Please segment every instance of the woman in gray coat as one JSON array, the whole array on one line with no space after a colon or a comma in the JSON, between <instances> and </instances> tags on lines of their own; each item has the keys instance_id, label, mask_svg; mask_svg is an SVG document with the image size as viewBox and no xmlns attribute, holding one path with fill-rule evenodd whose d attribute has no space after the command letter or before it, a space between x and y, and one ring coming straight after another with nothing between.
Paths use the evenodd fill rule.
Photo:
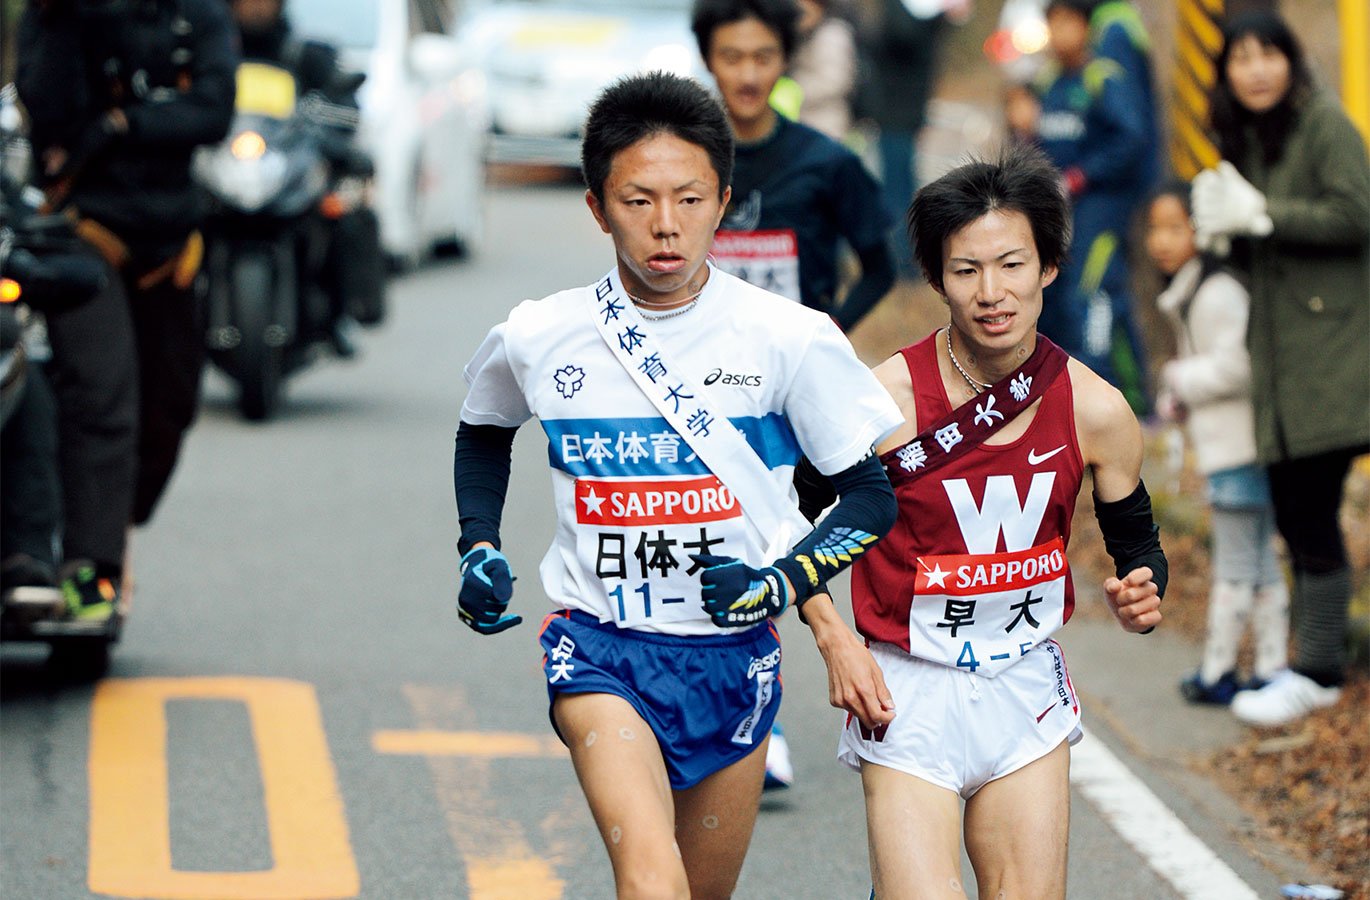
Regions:
<instances>
[{"instance_id":1,"label":"woman in gray coat","mask_svg":"<svg viewBox=\"0 0 1370 900\"><path fill-rule=\"evenodd\" d=\"M1294 572L1295 652L1292 667L1258 690L1240 692L1232 703L1235 716L1252 725L1281 725L1337 701L1344 678L1347 607L1353 587L1338 516L1346 474L1357 455L1370 451L1370 169L1364 141L1333 97L1315 88L1301 50L1286 23L1273 12L1251 12L1227 23L1210 108L1223 163L1196 176L1193 189L1194 216L1201 244L1220 250L1231 243L1234 264L1247 277L1252 301L1247 340L1251 358L1258 458L1268 467L1278 529L1289 548Z\"/></svg>"}]
</instances>

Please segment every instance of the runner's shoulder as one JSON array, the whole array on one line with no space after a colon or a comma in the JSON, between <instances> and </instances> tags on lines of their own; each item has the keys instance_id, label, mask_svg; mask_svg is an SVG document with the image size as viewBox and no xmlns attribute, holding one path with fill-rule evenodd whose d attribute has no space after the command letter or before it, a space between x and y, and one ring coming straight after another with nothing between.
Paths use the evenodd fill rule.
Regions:
<instances>
[{"instance_id":1,"label":"runner's shoulder","mask_svg":"<svg viewBox=\"0 0 1370 900\"><path fill-rule=\"evenodd\" d=\"M1072 357L1068 363L1067 372L1070 379L1075 418L1080 437L1093 447L1110 444L1116 440L1129 441L1140 438L1140 428L1131 408L1123 393L1085 365Z\"/></svg>"},{"instance_id":2,"label":"runner's shoulder","mask_svg":"<svg viewBox=\"0 0 1370 900\"><path fill-rule=\"evenodd\" d=\"M831 322L831 318L825 313L806 307L788 298L747 282L718 268L713 268L711 276L723 279L722 288L728 294L723 299L731 314L750 324L765 328L773 336L782 328L786 334L796 331L809 333Z\"/></svg>"},{"instance_id":3,"label":"runner's shoulder","mask_svg":"<svg viewBox=\"0 0 1370 900\"><path fill-rule=\"evenodd\" d=\"M539 299L525 299L510 311L507 321L507 329L516 333L524 334L564 328L567 321L585 317L584 310L587 292L591 289L583 286L557 292Z\"/></svg>"}]
</instances>

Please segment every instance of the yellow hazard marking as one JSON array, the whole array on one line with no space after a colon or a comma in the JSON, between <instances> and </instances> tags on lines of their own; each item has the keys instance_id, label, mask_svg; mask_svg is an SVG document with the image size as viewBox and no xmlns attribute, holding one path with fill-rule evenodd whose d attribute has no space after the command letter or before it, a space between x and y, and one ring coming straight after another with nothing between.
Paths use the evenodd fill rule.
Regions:
<instances>
[{"instance_id":1,"label":"yellow hazard marking","mask_svg":"<svg viewBox=\"0 0 1370 900\"><path fill-rule=\"evenodd\" d=\"M1176 123L1177 127L1177 132L1196 160L1202 167L1207 168L1215 167L1220 159L1218 151L1203 133L1196 124L1183 119L1178 119Z\"/></svg>"},{"instance_id":2,"label":"yellow hazard marking","mask_svg":"<svg viewBox=\"0 0 1370 900\"><path fill-rule=\"evenodd\" d=\"M1180 6L1181 16L1199 42L1200 46L1210 54L1216 57L1222 45L1222 33L1211 17L1192 2L1182 2Z\"/></svg>"},{"instance_id":3,"label":"yellow hazard marking","mask_svg":"<svg viewBox=\"0 0 1370 900\"><path fill-rule=\"evenodd\" d=\"M314 688L302 682L262 678L147 678L107 680L99 684L92 702L89 765L90 815L89 888L93 893L174 900L287 900L355 897L360 891L360 880L352 852L344 810ZM247 707L257 752L274 866L268 870L235 872L179 871L172 868L168 775L166 702L177 698L239 701Z\"/></svg>"},{"instance_id":4,"label":"yellow hazard marking","mask_svg":"<svg viewBox=\"0 0 1370 900\"><path fill-rule=\"evenodd\" d=\"M1370 7L1365 0L1338 0L1341 43L1341 96L1347 114L1357 126L1366 142L1370 142Z\"/></svg>"},{"instance_id":5,"label":"yellow hazard marking","mask_svg":"<svg viewBox=\"0 0 1370 900\"><path fill-rule=\"evenodd\" d=\"M491 732L467 732L428 730L389 730L374 732L372 740L373 749L378 753L401 755L480 757L487 758L517 758L570 757L565 747L555 736L535 736L523 734Z\"/></svg>"},{"instance_id":6,"label":"yellow hazard marking","mask_svg":"<svg viewBox=\"0 0 1370 900\"><path fill-rule=\"evenodd\" d=\"M1201 84L1208 86L1214 84L1215 70L1213 60L1204 50L1195 37L1186 30L1180 29L1178 36L1179 49L1181 58L1189 65L1191 71Z\"/></svg>"},{"instance_id":7,"label":"yellow hazard marking","mask_svg":"<svg viewBox=\"0 0 1370 900\"><path fill-rule=\"evenodd\" d=\"M1182 73L1178 73L1175 83L1175 93L1183 104L1184 111L1192 121L1200 122L1206 119L1207 115L1208 98L1202 88ZM1182 111L1176 110L1177 115Z\"/></svg>"}]
</instances>

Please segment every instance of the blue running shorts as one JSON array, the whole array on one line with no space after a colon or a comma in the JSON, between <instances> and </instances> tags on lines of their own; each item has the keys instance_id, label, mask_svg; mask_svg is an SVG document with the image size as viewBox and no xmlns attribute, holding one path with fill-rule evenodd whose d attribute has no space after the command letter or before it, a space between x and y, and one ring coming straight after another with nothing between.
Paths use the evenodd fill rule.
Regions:
<instances>
[{"instance_id":1,"label":"blue running shorts","mask_svg":"<svg viewBox=\"0 0 1370 900\"><path fill-rule=\"evenodd\" d=\"M540 637L550 702L560 693L603 693L623 697L650 726L662 751L672 790L684 790L748 755L768 736L780 705L782 689L779 673L781 652L778 634L770 622L744 632L681 636L623 629L578 610L563 610L546 617Z\"/></svg>"}]
</instances>

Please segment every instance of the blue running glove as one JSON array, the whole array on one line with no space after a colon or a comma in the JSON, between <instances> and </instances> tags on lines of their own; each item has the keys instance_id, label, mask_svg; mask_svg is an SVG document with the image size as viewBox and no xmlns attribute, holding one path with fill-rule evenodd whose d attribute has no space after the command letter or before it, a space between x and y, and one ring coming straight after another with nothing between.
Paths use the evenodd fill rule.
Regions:
<instances>
[{"instance_id":1,"label":"blue running glove","mask_svg":"<svg viewBox=\"0 0 1370 900\"><path fill-rule=\"evenodd\" d=\"M461 559L461 585L458 598L459 618L473 630L483 635L497 634L522 622L521 616L504 614L512 595L513 578L508 561L498 550L482 547L469 551Z\"/></svg>"},{"instance_id":2,"label":"blue running glove","mask_svg":"<svg viewBox=\"0 0 1370 900\"><path fill-rule=\"evenodd\" d=\"M784 574L773 566L758 570L748 566L736 558L692 553L689 558L704 568L700 573L703 605L716 627L722 628L749 625L780 614L788 607L789 593Z\"/></svg>"}]
</instances>

